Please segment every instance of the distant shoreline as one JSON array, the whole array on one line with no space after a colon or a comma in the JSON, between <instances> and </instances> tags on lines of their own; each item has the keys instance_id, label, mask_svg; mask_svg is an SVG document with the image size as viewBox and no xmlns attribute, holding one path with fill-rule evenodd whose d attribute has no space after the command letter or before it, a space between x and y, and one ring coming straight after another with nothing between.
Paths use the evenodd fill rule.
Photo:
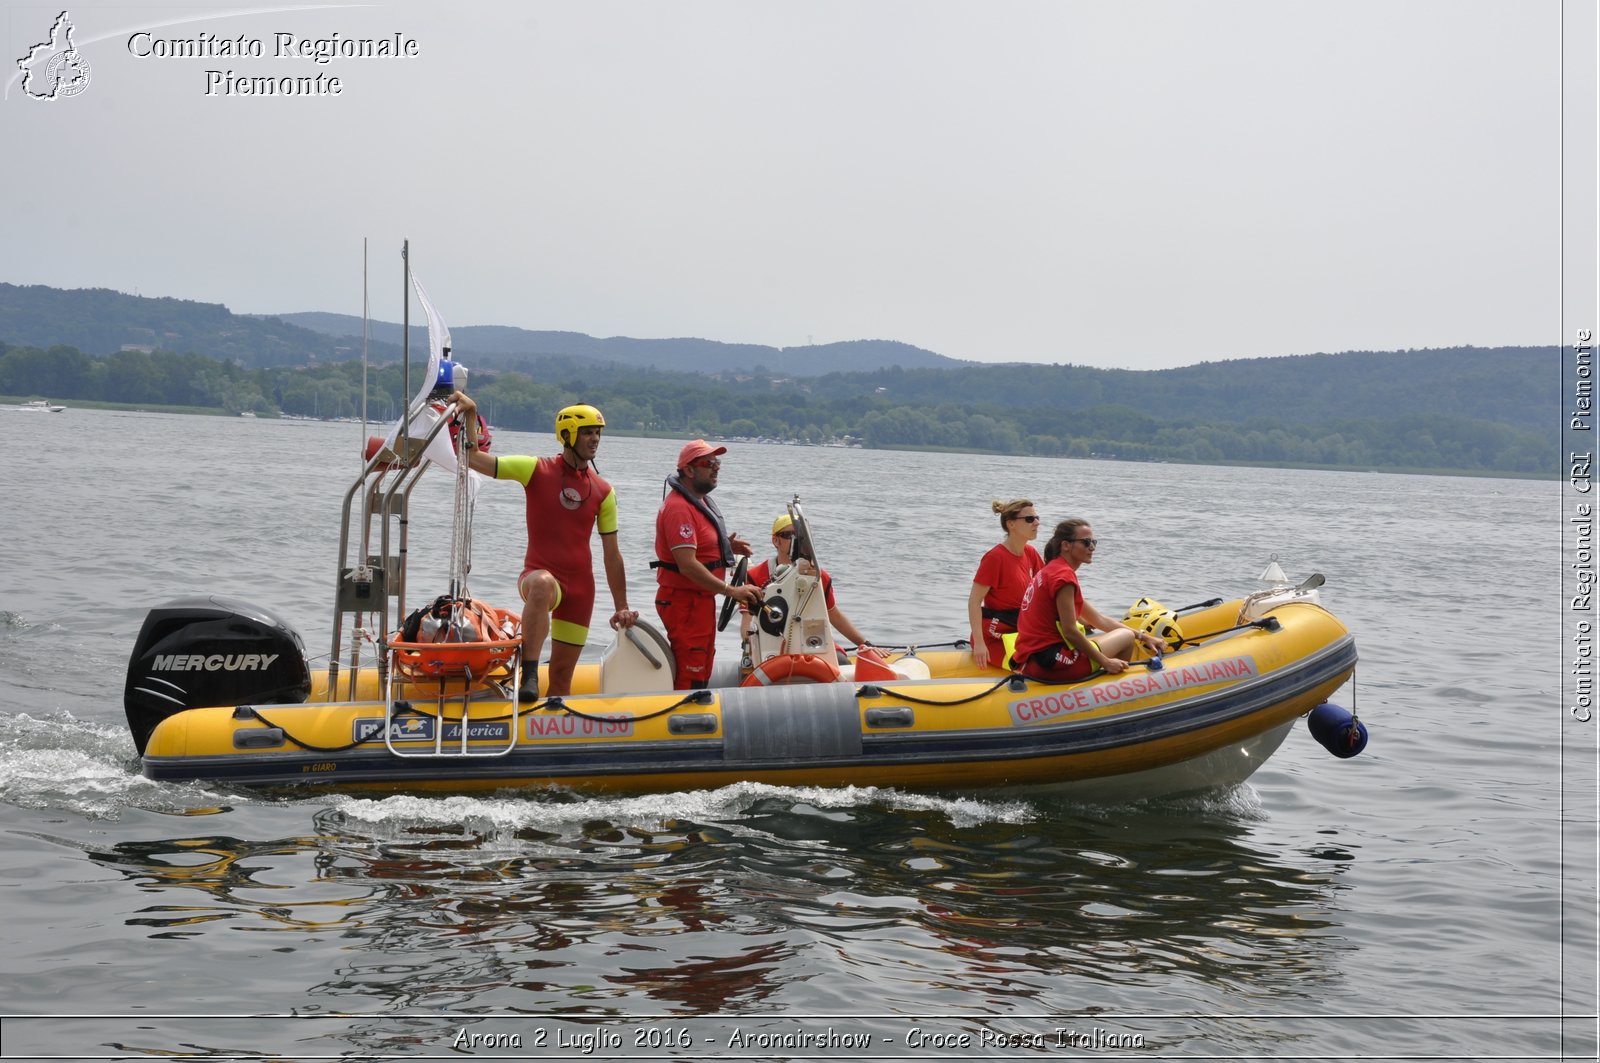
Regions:
<instances>
[{"instance_id":1,"label":"distant shoreline","mask_svg":"<svg viewBox=\"0 0 1600 1063\"><path fill-rule=\"evenodd\" d=\"M1110 457L1073 457L1058 455L1013 455L1053 461L1115 461L1130 464L1163 464L1208 467L1296 469L1314 471L1397 474L1542 481L1564 479L1560 474L1537 475L1509 472L1392 466L1386 467L1328 465L1288 462L1247 462L1234 460L1192 461L1181 460L1151 461ZM240 414L213 407L117 403L98 400L74 400L61 400L69 414L73 408L142 413L158 413L239 418ZM908 445L888 448L820 448L860 451L984 454L985 450L931 445ZM636 438L683 439L687 434L635 429L607 429L614 436ZM705 438L759 445L791 445L811 447L798 441L733 439L708 433ZM32 399L49 397L36 395L18 396L0 395L0 405L16 406ZM356 423L328 419L257 415L258 420L307 420L322 423ZM373 419L367 423L375 427L388 422Z\"/></svg>"}]
</instances>

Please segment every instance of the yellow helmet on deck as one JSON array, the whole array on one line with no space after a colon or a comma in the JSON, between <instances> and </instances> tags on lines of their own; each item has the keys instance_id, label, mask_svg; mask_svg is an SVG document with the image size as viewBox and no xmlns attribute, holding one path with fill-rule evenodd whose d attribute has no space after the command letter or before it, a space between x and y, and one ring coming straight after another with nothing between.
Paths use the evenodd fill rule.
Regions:
<instances>
[{"instance_id":1,"label":"yellow helmet on deck","mask_svg":"<svg viewBox=\"0 0 1600 1063\"><path fill-rule=\"evenodd\" d=\"M1168 609L1162 613L1153 615L1144 626L1145 631L1163 640L1173 649L1179 648L1184 641L1184 637L1175 615Z\"/></svg>"},{"instance_id":2,"label":"yellow helmet on deck","mask_svg":"<svg viewBox=\"0 0 1600 1063\"><path fill-rule=\"evenodd\" d=\"M565 446L575 446L579 430L585 427L594 426L604 427L605 423L604 417L596 407L586 404L574 404L566 407L559 411L555 420L555 432L559 441Z\"/></svg>"},{"instance_id":3,"label":"yellow helmet on deck","mask_svg":"<svg viewBox=\"0 0 1600 1063\"><path fill-rule=\"evenodd\" d=\"M1154 612L1165 611L1165 607L1157 601L1148 597L1140 597L1129 609L1123 619L1124 623L1136 629L1142 629L1141 625Z\"/></svg>"},{"instance_id":4,"label":"yellow helmet on deck","mask_svg":"<svg viewBox=\"0 0 1600 1063\"><path fill-rule=\"evenodd\" d=\"M1175 649L1182 643L1183 635L1174 611L1151 598L1146 597L1138 600L1124 618L1124 623L1138 631L1154 635Z\"/></svg>"}]
</instances>

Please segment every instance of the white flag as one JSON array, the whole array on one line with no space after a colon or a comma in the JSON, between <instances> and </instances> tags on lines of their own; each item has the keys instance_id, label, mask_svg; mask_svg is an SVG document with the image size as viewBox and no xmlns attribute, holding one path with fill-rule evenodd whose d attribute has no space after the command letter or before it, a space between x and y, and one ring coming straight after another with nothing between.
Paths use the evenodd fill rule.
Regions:
<instances>
[{"instance_id":1,"label":"white flag","mask_svg":"<svg viewBox=\"0 0 1600 1063\"><path fill-rule=\"evenodd\" d=\"M450 332L430 301L416 276L412 272L411 280L427 319L429 358L423 381L411 404L410 436L415 439L425 438L443 415L427 400L437 381L440 366L451 349ZM450 431L446 428L433 438L424 452L425 458L453 474L456 469L456 454ZM391 450L395 450L402 424L397 420L385 440ZM473 472L469 477L469 489L474 497L483 475Z\"/></svg>"}]
</instances>

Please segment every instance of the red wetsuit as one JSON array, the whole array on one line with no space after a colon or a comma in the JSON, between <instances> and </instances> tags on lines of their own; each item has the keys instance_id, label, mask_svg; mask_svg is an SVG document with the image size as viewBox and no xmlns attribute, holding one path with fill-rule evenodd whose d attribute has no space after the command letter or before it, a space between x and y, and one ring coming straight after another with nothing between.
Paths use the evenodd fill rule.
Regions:
<instances>
[{"instance_id":1,"label":"red wetsuit","mask_svg":"<svg viewBox=\"0 0 1600 1063\"><path fill-rule=\"evenodd\" d=\"M1022 556L1013 555L1003 543L995 545L982 559L972 582L989 588L981 604L984 611L981 635L986 645L991 663L998 666L1004 658L1005 650L1001 636L1017 630L1015 623L1005 618L987 615L994 612L1013 613L1020 609L1023 595L1035 574L1044 567L1044 560L1032 544L1025 544Z\"/></svg>"},{"instance_id":2,"label":"red wetsuit","mask_svg":"<svg viewBox=\"0 0 1600 1063\"><path fill-rule=\"evenodd\" d=\"M673 568L657 567L658 586L655 603L676 662L675 689L691 689L707 685L715 652L716 624L716 594L703 590ZM658 563L675 566L674 546L694 546L694 558L718 576L724 564L716 525L677 491L669 491L657 515L655 548Z\"/></svg>"},{"instance_id":3,"label":"red wetsuit","mask_svg":"<svg viewBox=\"0 0 1600 1063\"><path fill-rule=\"evenodd\" d=\"M616 534L618 521L613 487L590 468L573 469L562 456L535 458L519 455L500 456L495 478L519 481L525 488L528 543L522 576L537 570L549 571L558 583L559 597L552 614L551 638L580 647L586 643L596 593L590 544L591 531L597 527L601 534Z\"/></svg>"},{"instance_id":4,"label":"red wetsuit","mask_svg":"<svg viewBox=\"0 0 1600 1063\"><path fill-rule=\"evenodd\" d=\"M1064 641L1056 600L1058 592L1068 585L1072 587L1076 613L1081 617L1084 601L1075 568L1059 557L1044 566L1028 585L1021 602L1017 637L1013 657L1013 668L1030 677L1053 681L1064 681L1082 678L1094 669L1094 659Z\"/></svg>"}]
</instances>

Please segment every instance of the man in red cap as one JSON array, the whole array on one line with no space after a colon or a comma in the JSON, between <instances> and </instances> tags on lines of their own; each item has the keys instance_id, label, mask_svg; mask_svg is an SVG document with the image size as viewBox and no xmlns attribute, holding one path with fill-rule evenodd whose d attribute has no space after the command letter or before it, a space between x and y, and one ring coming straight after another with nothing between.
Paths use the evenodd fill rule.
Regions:
<instances>
[{"instance_id":1,"label":"man in red cap","mask_svg":"<svg viewBox=\"0 0 1600 1063\"><path fill-rule=\"evenodd\" d=\"M715 649L716 627L715 595L722 594L751 608L760 604L761 590L748 584L735 588L725 581L736 556L750 556L753 548L737 536L728 534L722 513L708 495L717 487L721 455L727 452L700 439L687 444L680 450L676 471L667 477L665 497L657 517L656 530L657 610L664 626L676 662L675 689L694 689L708 686Z\"/></svg>"}]
</instances>

